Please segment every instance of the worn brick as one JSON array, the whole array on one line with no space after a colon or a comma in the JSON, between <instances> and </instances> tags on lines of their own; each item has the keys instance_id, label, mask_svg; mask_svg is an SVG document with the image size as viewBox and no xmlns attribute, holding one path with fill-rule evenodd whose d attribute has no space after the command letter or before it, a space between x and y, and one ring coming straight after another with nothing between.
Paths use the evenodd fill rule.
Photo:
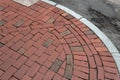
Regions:
<instances>
[{"instance_id":1,"label":"worn brick","mask_svg":"<svg viewBox=\"0 0 120 80\"><path fill-rule=\"evenodd\" d=\"M63 44L63 49L64 47L65 54L71 54L71 51L68 45L69 44Z\"/></svg>"},{"instance_id":2,"label":"worn brick","mask_svg":"<svg viewBox=\"0 0 120 80\"><path fill-rule=\"evenodd\" d=\"M65 36L70 34L72 33L68 30L65 31L59 34L61 34L61 36Z\"/></svg>"},{"instance_id":3,"label":"worn brick","mask_svg":"<svg viewBox=\"0 0 120 80\"><path fill-rule=\"evenodd\" d=\"M5 7L1 7L0 5L0 10L1 12L4 8Z\"/></svg>"},{"instance_id":4,"label":"worn brick","mask_svg":"<svg viewBox=\"0 0 120 80\"><path fill-rule=\"evenodd\" d=\"M6 22L7 21L1 20L0 21L0 26L3 26Z\"/></svg>"},{"instance_id":5,"label":"worn brick","mask_svg":"<svg viewBox=\"0 0 120 80\"><path fill-rule=\"evenodd\" d=\"M0 48L4 46L4 44L0 42Z\"/></svg>"},{"instance_id":6,"label":"worn brick","mask_svg":"<svg viewBox=\"0 0 120 80\"><path fill-rule=\"evenodd\" d=\"M17 28L18 28L22 25L24 24L24 20L20 20L14 24L13 25Z\"/></svg>"},{"instance_id":7,"label":"worn brick","mask_svg":"<svg viewBox=\"0 0 120 80\"><path fill-rule=\"evenodd\" d=\"M65 17L66 16L69 14L65 12L65 13L60 14Z\"/></svg>"},{"instance_id":8,"label":"worn brick","mask_svg":"<svg viewBox=\"0 0 120 80\"><path fill-rule=\"evenodd\" d=\"M18 51L18 53L23 54L27 51L23 48L20 48Z\"/></svg>"},{"instance_id":9,"label":"worn brick","mask_svg":"<svg viewBox=\"0 0 120 80\"><path fill-rule=\"evenodd\" d=\"M52 18L51 18L46 22L51 23L52 23L56 20Z\"/></svg>"},{"instance_id":10,"label":"worn brick","mask_svg":"<svg viewBox=\"0 0 120 80\"><path fill-rule=\"evenodd\" d=\"M73 66L73 55L68 55L66 56L67 60L65 61L67 61L67 65Z\"/></svg>"},{"instance_id":11,"label":"worn brick","mask_svg":"<svg viewBox=\"0 0 120 80\"><path fill-rule=\"evenodd\" d=\"M64 77L68 78L66 79L71 79L72 78L72 74L73 68L71 65L67 65L65 69Z\"/></svg>"},{"instance_id":12,"label":"worn brick","mask_svg":"<svg viewBox=\"0 0 120 80\"><path fill-rule=\"evenodd\" d=\"M56 61L55 59L55 61L51 67L50 70L55 71L53 72L58 72L58 71L62 64L62 61L61 61L57 59Z\"/></svg>"},{"instance_id":13,"label":"worn brick","mask_svg":"<svg viewBox=\"0 0 120 80\"><path fill-rule=\"evenodd\" d=\"M49 47L53 42L53 40L52 39L48 39L47 41L43 43L44 48L45 47Z\"/></svg>"}]
</instances>

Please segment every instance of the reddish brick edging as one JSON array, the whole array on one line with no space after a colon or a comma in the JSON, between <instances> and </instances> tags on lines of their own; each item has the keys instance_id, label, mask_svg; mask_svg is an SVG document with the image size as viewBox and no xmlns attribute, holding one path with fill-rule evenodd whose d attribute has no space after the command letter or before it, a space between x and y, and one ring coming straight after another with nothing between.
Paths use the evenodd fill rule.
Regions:
<instances>
[{"instance_id":1,"label":"reddish brick edging","mask_svg":"<svg viewBox=\"0 0 120 80\"><path fill-rule=\"evenodd\" d=\"M53 80L80 80L84 79L89 80L96 80L98 79L103 80L108 79L119 80L118 70L117 69L114 61L111 55L100 39L86 26L78 20L74 18L74 17L63 11L53 6L46 3L40 1L37 3L29 7L26 7L10 0L3 0L5 1L1 1L0 6L0 79L3 80Z\"/></svg>"}]
</instances>

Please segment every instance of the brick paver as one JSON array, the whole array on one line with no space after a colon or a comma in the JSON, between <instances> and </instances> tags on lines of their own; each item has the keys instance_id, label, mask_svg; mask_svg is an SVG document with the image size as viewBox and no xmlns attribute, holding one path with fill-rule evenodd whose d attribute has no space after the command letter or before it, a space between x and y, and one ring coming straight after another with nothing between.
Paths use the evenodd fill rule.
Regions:
<instances>
[{"instance_id":1,"label":"brick paver","mask_svg":"<svg viewBox=\"0 0 120 80\"><path fill-rule=\"evenodd\" d=\"M86 26L78 20L64 11L57 8L44 2L40 1L33 5L29 7L27 7L12 1L13 0L0 0L0 80L120 80L119 74L115 63L113 58L108 50L99 38Z\"/></svg>"}]
</instances>

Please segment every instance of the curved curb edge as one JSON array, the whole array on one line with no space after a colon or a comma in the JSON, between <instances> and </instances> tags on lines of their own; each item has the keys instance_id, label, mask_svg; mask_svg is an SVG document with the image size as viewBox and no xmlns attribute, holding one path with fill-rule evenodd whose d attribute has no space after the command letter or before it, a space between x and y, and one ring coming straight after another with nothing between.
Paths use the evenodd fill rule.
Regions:
<instances>
[{"instance_id":1,"label":"curved curb edge","mask_svg":"<svg viewBox=\"0 0 120 80\"><path fill-rule=\"evenodd\" d=\"M98 26L96 26L85 18L84 18L80 15L74 11L60 4L58 4L50 0L40 0L42 1L55 6L65 11L70 14L76 18L89 27L92 31L96 33L96 34L103 42L107 48L110 52L114 59L118 69L120 75L120 61L119 63L120 59L120 54L116 47L114 45L111 41L101 30L96 27Z\"/></svg>"}]
</instances>

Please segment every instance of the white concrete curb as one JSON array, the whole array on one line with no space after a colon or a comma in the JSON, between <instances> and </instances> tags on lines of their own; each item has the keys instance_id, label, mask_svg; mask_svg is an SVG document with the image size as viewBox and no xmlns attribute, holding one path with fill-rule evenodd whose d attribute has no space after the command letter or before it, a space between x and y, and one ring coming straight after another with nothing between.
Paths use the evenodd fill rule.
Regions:
<instances>
[{"instance_id":1,"label":"white concrete curb","mask_svg":"<svg viewBox=\"0 0 120 80\"><path fill-rule=\"evenodd\" d=\"M40 0L12 0L26 6L30 6L39 1Z\"/></svg>"},{"instance_id":2,"label":"white concrete curb","mask_svg":"<svg viewBox=\"0 0 120 80\"><path fill-rule=\"evenodd\" d=\"M109 38L99 29L92 23L86 19L82 17L82 16L70 9L62 5L61 5L49 0L40 0L42 1L55 6L65 11L73 16L82 22L89 27L92 31L96 33L97 36L101 39L108 49L113 57L115 61L118 68L120 74L120 54L116 47L115 47Z\"/></svg>"}]
</instances>

